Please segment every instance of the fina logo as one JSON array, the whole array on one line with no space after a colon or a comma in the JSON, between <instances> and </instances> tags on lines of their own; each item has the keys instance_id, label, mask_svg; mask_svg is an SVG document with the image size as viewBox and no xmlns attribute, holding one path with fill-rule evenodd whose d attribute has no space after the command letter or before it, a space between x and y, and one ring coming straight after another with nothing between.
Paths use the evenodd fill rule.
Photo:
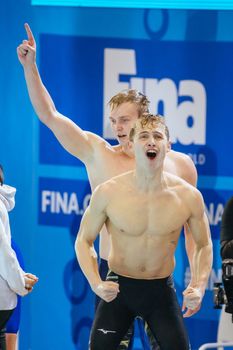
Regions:
<instances>
[{"instance_id":1,"label":"fina logo","mask_svg":"<svg viewBox=\"0 0 233 350\"><path fill-rule=\"evenodd\" d=\"M196 80L180 80L178 88L173 80L166 78L159 80L155 78L144 78L136 77L137 72L136 61L136 54L135 50L129 49L111 49L107 48L104 53L104 137L108 139L114 139L109 120L109 112L107 104L111 97L118 92L124 89L137 89L145 94L151 102L150 111L156 115L159 102L163 102L164 106L164 114L166 117L166 122L170 131L172 144L178 142L184 145L196 144L197 145L205 145L206 141L206 92L205 88L201 82ZM129 82L119 82L119 74L132 75ZM179 103L177 102L180 97L189 98Z\"/></svg>"}]
</instances>

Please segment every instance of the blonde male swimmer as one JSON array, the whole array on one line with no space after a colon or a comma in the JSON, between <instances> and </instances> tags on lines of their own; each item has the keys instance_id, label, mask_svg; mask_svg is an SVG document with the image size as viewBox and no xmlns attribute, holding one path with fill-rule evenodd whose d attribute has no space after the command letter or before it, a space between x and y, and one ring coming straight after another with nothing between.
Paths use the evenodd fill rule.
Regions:
<instances>
[{"instance_id":1,"label":"blonde male swimmer","mask_svg":"<svg viewBox=\"0 0 233 350\"><path fill-rule=\"evenodd\" d=\"M212 264L212 243L210 239L209 225L205 215L202 195L197 189L178 177L164 171L164 162L166 155L170 150L169 134L166 126L160 116L147 114L138 120L130 135L133 143L136 163L136 169L113 178L98 186L93 193L90 205L84 214L76 241L76 252L79 263L93 291L102 299L98 307L92 329L90 341L90 350L116 350L135 317L140 316L145 320L162 350L189 350L189 344L188 337L184 326L182 313L178 304L171 278L175 266L174 255L182 226L188 221L194 241L194 256L192 276L194 283L193 287L188 286L184 293L184 304L191 312L200 306L208 280ZM112 243L108 259L110 271L106 281L102 280L98 272L96 258L93 254L93 243L98 235L100 230L105 223Z\"/></svg>"}]
</instances>

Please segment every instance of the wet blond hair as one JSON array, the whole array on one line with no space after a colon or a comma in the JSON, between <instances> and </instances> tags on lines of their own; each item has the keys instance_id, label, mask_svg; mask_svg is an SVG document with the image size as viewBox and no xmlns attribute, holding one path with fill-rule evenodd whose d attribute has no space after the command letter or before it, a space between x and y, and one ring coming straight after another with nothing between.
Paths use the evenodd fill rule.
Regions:
<instances>
[{"instance_id":1,"label":"wet blond hair","mask_svg":"<svg viewBox=\"0 0 233 350\"><path fill-rule=\"evenodd\" d=\"M137 128L141 128L143 129L148 126L149 126L152 128L153 128L158 125L162 125L164 128L167 139L169 142L170 137L169 132L169 130L166 124L165 125L164 117L160 115L159 114L155 115L148 113L144 113L136 122L134 126L131 130L129 136L130 141L133 141L136 131Z\"/></svg>"},{"instance_id":2,"label":"wet blond hair","mask_svg":"<svg viewBox=\"0 0 233 350\"><path fill-rule=\"evenodd\" d=\"M138 108L139 116L140 118L144 113L148 113L149 104L150 102L145 95L138 91L139 90L132 89L128 89L130 90L124 90L113 96L108 103L110 107L111 111L118 107L120 105L126 102L128 102L136 104Z\"/></svg>"}]
</instances>

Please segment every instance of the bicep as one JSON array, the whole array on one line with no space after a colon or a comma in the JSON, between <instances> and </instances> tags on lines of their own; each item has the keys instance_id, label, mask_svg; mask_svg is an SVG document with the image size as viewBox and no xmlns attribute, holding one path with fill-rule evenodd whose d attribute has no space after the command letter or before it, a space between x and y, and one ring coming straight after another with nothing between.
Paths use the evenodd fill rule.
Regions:
<instances>
[{"instance_id":1,"label":"bicep","mask_svg":"<svg viewBox=\"0 0 233 350\"><path fill-rule=\"evenodd\" d=\"M190 217L188 221L189 228L194 241L197 244L205 245L209 243L210 237L210 230L207 216L205 212L204 202L202 197L200 193L195 196L195 200L192 204L191 216Z\"/></svg>"},{"instance_id":2,"label":"bicep","mask_svg":"<svg viewBox=\"0 0 233 350\"><path fill-rule=\"evenodd\" d=\"M191 227L192 236L196 244L199 245L203 246L208 245L211 240L210 237L211 237L210 232L209 223L208 225L208 220L205 214L203 214L203 216L201 219L193 221L193 223Z\"/></svg>"},{"instance_id":3,"label":"bicep","mask_svg":"<svg viewBox=\"0 0 233 350\"><path fill-rule=\"evenodd\" d=\"M189 156L187 156L185 160L185 163L183 169L183 174L182 178L190 184L195 187L197 186L197 171L195 166L193 162Z\"/></svg>"},{"instance_id":4,"label":"bicep","mask_svg":"<svg viewBox=\"0 0 233 350\"><path fill-rule=\"evenodd\" d=\"M81 222L80 229L78 235L78 240L83 240L88 241L91 245L98 235L107 218L106 209L107 197L106 193L99 188L100 186L95 189L92 195L89 206L85 212Z\"/></svg>"},{"instance_id":5,"label":"bicep","mask_svg":"<svg viewBox=\"0 0 233 350\"><path fill-rule=\"evenodd\" d=\"M104 212L101 212L95 213L88 207L82 219L78 235L78 240L84 240L90 243L91 244L94 242L106 220L106 216Z\"/></svg>"},{"instance_id":6,"label":"bicep","mask_svg":"<svg viewBox=\"0 0 233 350\"><path fill-rule=\"evenodd\" d=\"M71 154L79 159L84 162L92 158L94 149L93 144L94 141L87 132L83 130L77 125L73 121L57 112L52 119L50 123L49 127L62 146Z\"/></svg>"}]
</instances>

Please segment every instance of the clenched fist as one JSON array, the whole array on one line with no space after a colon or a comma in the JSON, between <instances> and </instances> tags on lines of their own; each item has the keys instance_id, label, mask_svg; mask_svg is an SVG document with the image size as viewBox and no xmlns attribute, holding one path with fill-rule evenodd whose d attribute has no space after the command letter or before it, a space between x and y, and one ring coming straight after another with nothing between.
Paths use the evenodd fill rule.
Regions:
<instances>
[{"instance_id":1,"label":"clenched fist","mask_svg":"<svg viewBox=\"0 0 233 350\"><path fill-rule=\"evenodd\" d=\"M189 317L199 311L201 304L203 296L203 295L202 291L199 288L189 287L183 292L184 299L183 300L183 304L182 311L184 311L187 307L187 309L183 316L185 317Z\"/></svg>"},{"instance_id":2,"label":"clenched fist","mask_svg":"<svg viewBox=\"0 0 233 350\"><path fill-rule=\"evenodd\" d=\"M102 299L107 302L111 302L112 301L116 298L118 293L120 292L119 289L119 284L115 282L107 281L103 281L96 286L92 288L95 293Z\"/></svg>"}]
</instances>

